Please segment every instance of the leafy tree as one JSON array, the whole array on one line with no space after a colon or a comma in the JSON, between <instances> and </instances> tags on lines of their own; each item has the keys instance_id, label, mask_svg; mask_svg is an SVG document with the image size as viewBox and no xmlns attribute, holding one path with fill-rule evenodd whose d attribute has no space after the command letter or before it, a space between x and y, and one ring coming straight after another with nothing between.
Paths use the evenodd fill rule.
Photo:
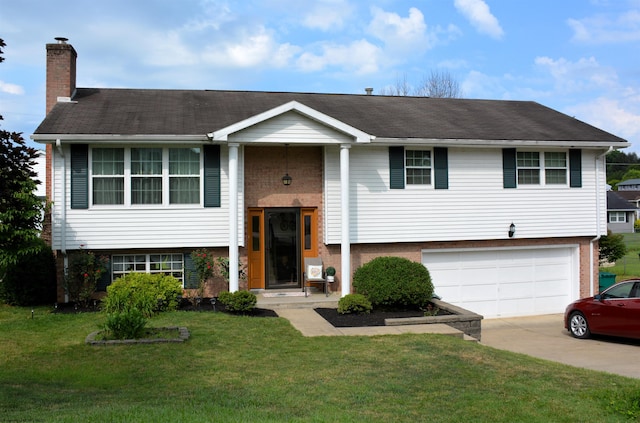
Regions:
<instances>
[{"instance_id":1,"label":"leafy tree","mask_svg":"<svg viewBox=\"0 0 640 423\"><path fill-rule=\"evenodd\" d=\"M624 242L624 236L621 234L614 234L609 231L607 235L602 237L599 242L600 250L600 262L606 262L613 263L623 257L627 253L627 248Z\"/></svg>"},{"instance_id":2,"label":"leafy tree","mask_svg":"<svg viewBox=\"0 0 640 423\"><path fill-rule=\"evenodd\" d=\"M635 179L640 177L640 160L635 152L627 154L621 151L615 150L606 155L607 183L615 189L618 183L629 179Z\"/></svg>"},{"instance_id":3,"label":"leafy tree","mask_svg":"<svg viewBox=\"0 0 640 423\"><path fill-rule=\"evenodd\" d=\"M32 170L38 153L36 149L26 145L21 133L0 130L0 280L7 265L16 264L21 257L38 251L41 244L36 242L40 233L44 204L35 194L35 188L40 182L35 180L36 173ZM4 60L2 48L6 45L0 38L0 62Z\"/></svg>"}]
</instances>

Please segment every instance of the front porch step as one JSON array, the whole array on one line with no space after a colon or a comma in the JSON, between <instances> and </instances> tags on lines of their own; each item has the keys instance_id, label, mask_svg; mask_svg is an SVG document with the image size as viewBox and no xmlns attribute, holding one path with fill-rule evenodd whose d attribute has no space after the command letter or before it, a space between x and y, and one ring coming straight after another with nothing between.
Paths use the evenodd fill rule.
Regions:
<instances>
[{"instance_id":1,"label":"front porch step","mask_svg":"<svg viewBox=\"0 0 640 423\"><path fill-rule=\"evenodd\" d=\"M286 309L309 308L337 308L340 297L335 293L331 294L327 297L324 293L318 292L313 292L306 296L286 296L264 297L262 292L256 293L257 301L256 307L268 309Z\"/></svg>"}]
</instances>

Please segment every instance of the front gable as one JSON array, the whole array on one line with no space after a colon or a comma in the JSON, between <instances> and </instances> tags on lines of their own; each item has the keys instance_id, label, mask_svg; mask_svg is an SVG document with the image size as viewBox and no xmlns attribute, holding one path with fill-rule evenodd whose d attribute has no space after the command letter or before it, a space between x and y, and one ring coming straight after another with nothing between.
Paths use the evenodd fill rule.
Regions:
<instances>
[{"instance_id":1,"label":"front gable","mask_svg":"<svg viewBox=\"0 0 640 423\"><path fill-rule=\"evenodd\" d=\"M279 141L331 143L352 142L367 143L374 139L375 137L323 113L295 101L291 101L287 103L233 124L208 134L209 139L220 141L242 140L251 142L277 140Z\"/></svg>"}]
</instances>

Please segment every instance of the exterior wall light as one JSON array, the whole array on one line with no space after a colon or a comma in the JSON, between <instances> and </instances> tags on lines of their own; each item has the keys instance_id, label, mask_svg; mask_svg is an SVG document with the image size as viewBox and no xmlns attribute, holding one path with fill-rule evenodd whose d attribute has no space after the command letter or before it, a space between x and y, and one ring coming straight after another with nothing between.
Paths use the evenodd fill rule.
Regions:
<instances>
[{"instance_id":1,"label":"exterior wall light","mask_svg":"<svg viewBox=\"0 0 640 423\"><path fill-rule=\"evenodd\" d=\"M509 227L508 235L511 239L514 236L516 228L514 223L510 223L512 224Z\"/></svg>"},{"instance_id":2,"label":"exterior wall light","mask_svg":"<svg viewBox=\"0 0 640 423\"><path fill-rule=\"evenodd\" d=\"M285 175L281 178L281 180L284 186L288 186L291 185L292 181L292 177L288 174L288 144L285 144L285 149L286 167L286 171Z\"/></svg>"}]
</instances>

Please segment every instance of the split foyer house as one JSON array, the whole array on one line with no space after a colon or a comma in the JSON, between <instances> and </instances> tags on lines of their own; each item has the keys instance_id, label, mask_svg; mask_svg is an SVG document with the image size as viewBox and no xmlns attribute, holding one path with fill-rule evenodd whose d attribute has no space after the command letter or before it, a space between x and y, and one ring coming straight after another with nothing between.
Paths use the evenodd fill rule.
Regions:
<instances>
[{"instance_id":1,"label":"split foyer house","mask_svg":"<svg viewBox=\"0 0 640 423\"><path fill-rule=\"evenodd\" d=\"M51 218L52 245L62 269L73 251L83 248L110 257L110 271L105 284L129 271L168 272L182 279L186 289L194 286L189 274L191 250L205 248L230 258L230 290L301 288L304 258L315 257L338 270L332 289L339 296L352 292L352 273L361 265L380 255L402 256L423 263L430 272L437 293L444 300L488 317L558 313L572 300L593 292L598 282L598 239L607 231L605 153L629 145L627 141L534 102L275 92L76 88L76 50L62 38L56 43L47 45L47 116L31 137L47 146L47 195L53 203ZM238 266L247 266L247 279L238 277Z\"/></svg>"}]
</instances>

